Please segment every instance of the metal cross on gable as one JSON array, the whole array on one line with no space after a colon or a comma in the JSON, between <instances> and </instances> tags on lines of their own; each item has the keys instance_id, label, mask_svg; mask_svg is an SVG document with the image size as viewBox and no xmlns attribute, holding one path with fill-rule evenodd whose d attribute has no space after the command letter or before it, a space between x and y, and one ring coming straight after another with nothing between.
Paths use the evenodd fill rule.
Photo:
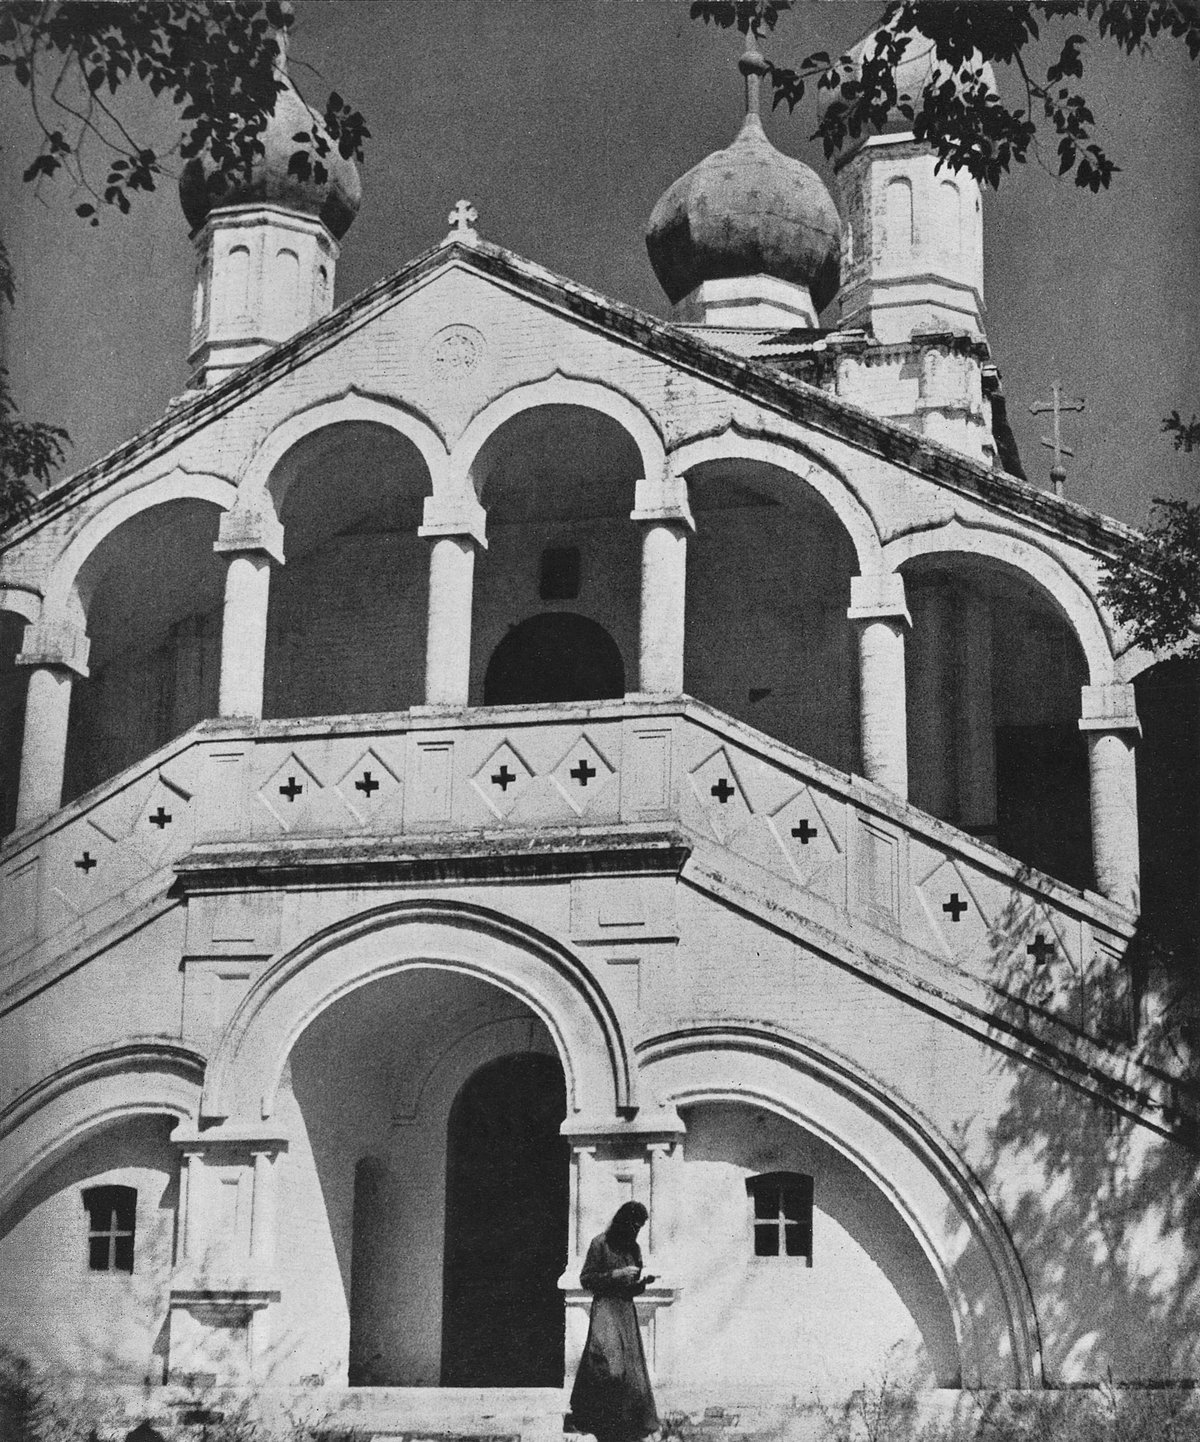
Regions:
<instances>
[{"instance_id":1,"label":"metal cross on gable","mask_svg":"<svg viewBox=\"0 0 1200 1442\"><path fill-rule=\"evenodd\" d=\"M1061 433L1061 417L1064 412L1082 412L1085 408L1084 398L1062 399L1060 382L1056 380L1052 385L1052 401L1031 404L1029 408L1032 414L1053 413L1052 438L1042 437L1041 444L1054 452L1054 460L1050 474L1054 493L1059 496L1064 494L1066 473L1062 463L1062 456L1074 457L1074 450L1063 443Z\"/></svg>"}]
</instances>

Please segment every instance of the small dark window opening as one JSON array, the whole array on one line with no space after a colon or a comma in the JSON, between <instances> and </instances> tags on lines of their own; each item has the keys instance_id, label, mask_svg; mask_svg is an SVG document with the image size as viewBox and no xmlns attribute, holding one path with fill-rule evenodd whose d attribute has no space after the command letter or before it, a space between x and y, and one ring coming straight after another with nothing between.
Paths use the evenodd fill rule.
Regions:
<instances>
[{"instance_id":1,"label":"small dark window opening","mask_svg":"<svg viewBox=\"0 0 1200 1442\"><path fill-rule=\"evenodd\" d=\"M746 1187L754 1206L754 1250L757 1257L783 1256L804 1257L811 1268L813 1257L813 1177L799 1173L775 1172L746 1178Z\"/></svg>"},{"instance_id":2,"label":"small dark window opening","mask_svg":"<svg viewBox=\"0 0 1200 1442\"><path fill-rule=\"evenodd\" d=\"M137 1192L135 1188L118 1185L104 1185L83 1190L83 1202L88 1215L88 1241L89 1269L93 1271L120 1271L132 1273L134 1269L134 1247Z\"/></svg>"},{"instance_id":3,"label":"small dark window opening","mask_svg":"<svg viewBox=\"0 0 1200 1442\"><path fill-rule=\"evenodd\" d=\"M539 590L540 598L544 600L575 600L580 591L580 552L578 547L547 547L542 551Z\"/></svg>"}]
</instances>

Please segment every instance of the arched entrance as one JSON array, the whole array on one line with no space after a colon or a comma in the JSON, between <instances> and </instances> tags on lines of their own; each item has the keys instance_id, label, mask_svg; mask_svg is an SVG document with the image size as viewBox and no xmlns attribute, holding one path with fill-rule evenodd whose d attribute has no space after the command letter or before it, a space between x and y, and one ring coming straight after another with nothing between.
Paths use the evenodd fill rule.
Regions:
<instances>
[{"instance_id":1,"label":"arched entrance","mask_svg":"<svg viewBox=\"0 0 1200 1442\"><path fill-rule=\"evenodd\" d=\"M546 612L531 617L513 627L497 646L490 659L484 681L485 706L593 700L622 697L625 693L625 668L619 649L609 632L596 621L573 612Z\"/></svg>"},{"instance_id":2,"label":"arched entrance","mask_svg":"<svg viewBox=\"0 0 1200 1442\"><path fill-rule=\"evenodd\" d=\"M559 1386L563 1383L564 1303L557 1284L568 1257L569 1149L559 1130L566 1113L565 1080L556 1057L535 1052L501 1057L477 1070L460 1091L451 1110L448 1131L442 1353L443 1386Z\"/></svg>"}]
</instances>

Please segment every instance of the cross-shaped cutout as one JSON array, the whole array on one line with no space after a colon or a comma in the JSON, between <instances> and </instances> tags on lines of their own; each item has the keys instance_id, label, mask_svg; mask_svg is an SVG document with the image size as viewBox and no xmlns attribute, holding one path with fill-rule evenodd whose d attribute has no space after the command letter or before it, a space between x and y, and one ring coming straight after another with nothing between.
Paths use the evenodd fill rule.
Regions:
<instances>
[{"instance_id":1,"label":"cross-shaped cutout","mask_svg":"<svg viewBox=\"0 0 1200 1442\"><path fill-rule=\"evenodd\" d=\"M953 892L947 902L943 904L942 911L949 914L953 923L958 923L962 915L969 907L968 903L960 899L957 892Z\"/></svg>"},{"instance_id":2,"label":"cross-shaped cutout","mask_svg":"<svg viewBox=\"0 0 1200 1442\"><path fill-rule=\"evenodd\" d=\"M362 778L354 783L355 788L361 792L369 799L373 792L380 789L380 783L374 779L370 770L364 770Z\"/></svg>"},{"instance_id":3,"label":"cross-shaped cutout","mask_svg":"<svg viewBox=\"0 0 1200 1442\"><path fill-rule=\"evenodd\" d=\"M282 785L278 788L281 795L286 796L290 804L294 803L295 799L304 789L302 784L298 784L294 776L289 776L287 785Z\"/></svg>"},{"instance_id":4,"label":"cross-shaped cutout","mask_svg":"<svg viewBox=\"0 0 1200 1442\"><path fill-rule=\"evenodd\" d=\"M89 851L85 850L81 858L74 861L74 866L83 871L86 875L90 870L98 865L97 859L92 858Z\"/></svg>"},{"instance_id":5,"label":"cross-shaped cutout","mask_svg":"<svg viewBox=\"0 0 1200 1442\"><path fill-rule=\"evenodd\" d=\"M577 780L580 786L586 788L589 780L597 775L596 769L590 766L586 758L581 758L576 767L572 768L568 773L573 779Z\"/></svg>"},{"instance_id":6,"label":"cross-shaped cutout","mask_svg":"<svg viewBox=\"0 0 1200 1442\"><path fill-rule=\"evenodd\" d=\"M463 235L471 234L479 217L476 209L468 200L460 199L455 205L448 217L448 222L454 232Z\"/></svg>"},{"instance_id":7,"label":"cross-shaped cutout","mask_svg":"<svg viewBox=\"0 0 1200 1442\"><path fill-rule=\"evenodd\" d=\"M810 824L808 818L803 818L798 826L792 828L791 835L796 838L805 846L819 834L818 830Z\"/></svg>"},{"instance_id":8,"label":"cross-shaped cutout","mask_svg":"<svg viewBox=\"0 0 1200 1442\"><path fill-rule=\"evenodd\" d=\"M161 831L166 825L171 824L173 818L170 813L166 813L164 808L161 804L155 813L148 817L149 823L157 827Z\"/></svg>"},{"instance_id":9,"label":"cross-shaped cutout","mask_svg":"<svg viewBox=\"0 0 1200 1442\"><path fill-rule=\"evenodd\" d=\"M518 777L509 770L506 763L503 763L499 769L499 771L491 776L492 783L500 787L502 791L506 793L508 785L516 781Z\"/></svg>"},{"instance_id":10,"label":"cross-shaped cutout","mask_svg":"<svg viewBox=\"0 0 1200 1442\"><path fill-rule=\"evenodd\" d=\"M727 803L730 798L736 794L735 788L731 786L727 778L721 777L710 789L713 796L723 805Z\"/></svg>"},{"instance_id":11,"label":"cross-shaped cutout","mask_svg":"<svg viewBox=\"0 0 1200 1442\"><path fill-rule=\"evenodd\" d=\"M1056 947L1052 942L1047 940L1040 931L1036 936L1035 941L1026 947L1027 953L1033 958L1035 965L1040 967L1048 964L1056 956Z\"/></svg>"}]
</instances>

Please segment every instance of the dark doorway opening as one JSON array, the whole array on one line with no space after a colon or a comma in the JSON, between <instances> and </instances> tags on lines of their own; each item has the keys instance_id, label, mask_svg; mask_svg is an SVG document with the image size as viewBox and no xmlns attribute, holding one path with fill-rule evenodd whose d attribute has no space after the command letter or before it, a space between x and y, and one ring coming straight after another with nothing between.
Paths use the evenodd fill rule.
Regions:
<instances>
[{"instance_id":1,"label":"dark doorway opening","mask_svg":"<svg viewBox=\"0 0 1200 1442\"><path fill-rule=\"evenodd\" d=\"M1165 947L1181 970L1200 964L1200 663L1172 660L1157 664L1136 679L1135 690L1143 734L1136 751L1141 871L1141 919L1143 931L1160 949Z\"/></svg>"},{"instance_id":2,"label":"dark doorway opening","mask_svg":"<svg viewBox=\"0 0 1200 1442\"><path fill-rule=\"evenodd\" d=\"M567 1260L569 1188L569 1147L558 1131L566 1113L565 1077L557 1058L529 1052L486 1064L464 1085L452 1107L448 1126L447 1181L442 1347L442 1386L561 1386L564 1379L564 1300L557 1284Z\"/></svg>"},{"instance_id":3,"label":"dark doorway opening","mask_svg":"<svg viewBox=\"0 0 1200 1442\"><path fill-rule=\"evenodd\" d=\"M1000 726L996 731L997 845L1009 855L1071 885L1083 888L1093 887L1087 745L1077 725Z\"/></svg>"},{"instance_id":4,"label":"dark doorway opening","mask_svg":"<svg viewBox=\"0 0 1200 1442\"><path fill-rule=\"evenodd\" d=\"M625 670L619 648L602 624L581 615L568 612L548 612L533 616L511 628L490 657L484 681L484 704L489 706L621 698L625 693Z\"/></svg>"}]
</instances>

